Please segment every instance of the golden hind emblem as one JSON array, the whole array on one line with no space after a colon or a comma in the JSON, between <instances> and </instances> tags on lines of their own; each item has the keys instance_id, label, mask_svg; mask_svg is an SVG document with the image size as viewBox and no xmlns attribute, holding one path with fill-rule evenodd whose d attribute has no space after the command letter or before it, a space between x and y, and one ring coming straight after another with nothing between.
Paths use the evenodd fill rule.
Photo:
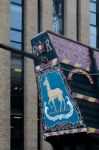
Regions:
<instances>
[{"instance_id":1,"label":"golden hind emblem","mask_svg":"<svg viewBox=\"0 0 99 150\"><path fill-rule=\"evenodd\" d=\"M64 99L63 95L63 91L59 88L51 89L49 82L47 77L46 76L43 84L43 86L46 86L48 97L48 104L51 108L51 102L53 104L55 112L57 113L57 109L56 106L55 101L56 97L57 99L60 103L60 112L62 112L62 102L64 107L64 112L66 110L66 106L69 106L69 112L66 114L61 114L54 117L50 116L49 117L48 111L49 107L48 109L47 102L44 103L45 107L45 111L46 117L50 120L56 121L57 119L62 120L60 119L66 118L66 119L70 117L71 115L72 117L73 111L73 106L68 97L67 95L66 98L67 99ZM65 100L67 101L65 105Z\"/></svg>"}]
</instances>

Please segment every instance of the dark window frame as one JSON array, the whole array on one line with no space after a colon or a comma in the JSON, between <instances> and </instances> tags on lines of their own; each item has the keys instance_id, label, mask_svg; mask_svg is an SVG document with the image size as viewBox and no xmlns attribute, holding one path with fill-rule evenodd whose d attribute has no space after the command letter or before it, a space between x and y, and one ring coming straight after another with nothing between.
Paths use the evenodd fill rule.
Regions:
<instances>
[{"instance_id":1,"label":"dark window frame","mask_svg":"<svg viewBox=\"0 0 99 150\"><path fill-rule=\"evenodd\" d=\"M21 94L15 93L10 94L12 95L10 96L13 97L13 95L14 94L14 96L22 96L22 102L20 103L23 103L22 109L21 114L22 112L22 119L21 124L22 122L21 126L22 124L22 129L20 129L20 132L22 130L22 135L21 139L22 139L21 143L23 144L20 145L22 150L23 148L24 150L24 57L19 54L21 57L20 58L22 62L22 68L21 77L21 81L20 85L22 86L22 93ZM15 41L13 39L9 41L11 42L19 44L21 44L21 49L19 50L24 51L24 2L23 0L21 4L19 4L16 2L11 1L11 3L9 4L13 5L11 4L22 7L22 14L21 12L22 18L21 22L22 24L22 29L20 29L12 28L11 26L10 30L11 32L11 30L19 32L21 32L21 42ZM11 110L11 119L13 115L13 111L14 111L12 107ZM15 58L15 56L13 56L13 53L11 54L12 58ZM17 115L18 109L15 114L16 117ZM13 137L10 138L12 139L11 142L13 139ZM12 136L14 135L12 134L11 134ZM11 146L13 144L12 142ZM15 144L18 145L18 143ZM12 129L11 130L12 132ZM13 147L12 148L13 150ZM20 147L19 148L20 150Z\"/></svg>"}]
</instances>

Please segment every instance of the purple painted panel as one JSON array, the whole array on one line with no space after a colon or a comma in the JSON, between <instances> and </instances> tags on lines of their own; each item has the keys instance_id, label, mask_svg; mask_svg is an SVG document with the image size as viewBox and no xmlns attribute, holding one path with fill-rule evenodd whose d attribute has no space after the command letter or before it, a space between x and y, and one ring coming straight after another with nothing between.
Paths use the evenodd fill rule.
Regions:
<instances>
[{"instance_id":1,"label":"purple painted panel","mask_svg":"<svg viewBox=\"0 0 99 150\"><path fill-rule=\"evenodd\" d=\"M88 71L90 70L91 62L90 56L88 48L84 46L71 41L65 39L53 34L49 33L48 32L51 41L55 49L55 50L60 62L62 62L66 64L70 64L70 65L84 69Z\"/></svg>"},{"instance_id":2,"label":"purple painted panel","mask_svg":"<svg viewBox=\"0 0 99 150\"><path fill-rule=\"evenodd\" d=\"M96 60L97 68L99 71L99 52L98 51L94 51L95 58Z\"/></svg>"}]
</instances>

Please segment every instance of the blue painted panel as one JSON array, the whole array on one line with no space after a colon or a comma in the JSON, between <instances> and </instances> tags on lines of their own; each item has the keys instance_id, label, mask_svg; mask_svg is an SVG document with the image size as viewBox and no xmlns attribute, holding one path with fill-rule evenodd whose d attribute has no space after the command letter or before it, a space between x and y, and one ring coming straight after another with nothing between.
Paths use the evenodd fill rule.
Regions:
<instances>
[{"instance_id":1,"label":"blue painted panel","mask_svg":"<svg viewBox=\"0 0 99 150\"><path fill-rule=\"evenodd\" d=\"M45 128L50 128L58 124L68 123L73 124L74 124L78 123L80 119L80 115L79 115L72 99L70 96L69 91L68 93L68 88L67 88L62 76L60 72L56 71L49 71L45 73L40 77L40 82L39 80L40 85L40 89L42 98L41 98L43 102L44 120L44 124Z\"/></svg>"}]
</instances>

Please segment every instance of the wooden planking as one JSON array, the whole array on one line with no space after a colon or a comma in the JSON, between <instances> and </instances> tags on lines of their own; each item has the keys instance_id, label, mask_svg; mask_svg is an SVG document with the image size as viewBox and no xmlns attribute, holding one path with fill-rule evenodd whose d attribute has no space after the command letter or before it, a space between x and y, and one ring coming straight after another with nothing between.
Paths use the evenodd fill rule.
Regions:
<instances>
[{"instance_id":1,"label":"wooden planking","mask_svg":"<svg viewBox=\"0 0 99 150\"><path fill-rule=\"evenodd\" d=\"M69 83L69 84L73 92L80 93L87 96L92 97L99 98L98 89L96 85L96 84L90 84L90 83L86 76L85 76L81 74L74 74L72 80L67 82ZM60 66L64 69L61 69L65 72L64 73L66 76L67 77L69 73L69 71L73 69L74 68L69 65L60 64L62 65ZM92 77L94 81L94 83L96 83L96 77L95 79Z\"/></svg>"},{"instance_id":2,"label":"wooden planking","mask_svg":"<svg viewBox=\"0 0 99 150\"><path fill-rule=\"evenodd\" d=\"M99 100L98 88L97 88L96 84L91 85L89 81L84 75L78 74L74 74L72 80L68 82L72 91L72 92L80 94L78 96L76 95L75 97L78 105L80 109L84 120L86 125L88 126L86 127L90 127L94 129L99 129L99 118L98 120L99 112L99 105L97 105L97 104ZM69 71L70 70L71 70L74 68L69 65L65 65L61 64L62 67L67 78ZM94 79L93 77L94 83L96 83L96 78ZM94 130L95 132L94 133L97 131L95 130ZM90 130L89 130L90 132L92 131ZM85 99L86 98L88 99Z\"/></svg>"}]
</instances>

